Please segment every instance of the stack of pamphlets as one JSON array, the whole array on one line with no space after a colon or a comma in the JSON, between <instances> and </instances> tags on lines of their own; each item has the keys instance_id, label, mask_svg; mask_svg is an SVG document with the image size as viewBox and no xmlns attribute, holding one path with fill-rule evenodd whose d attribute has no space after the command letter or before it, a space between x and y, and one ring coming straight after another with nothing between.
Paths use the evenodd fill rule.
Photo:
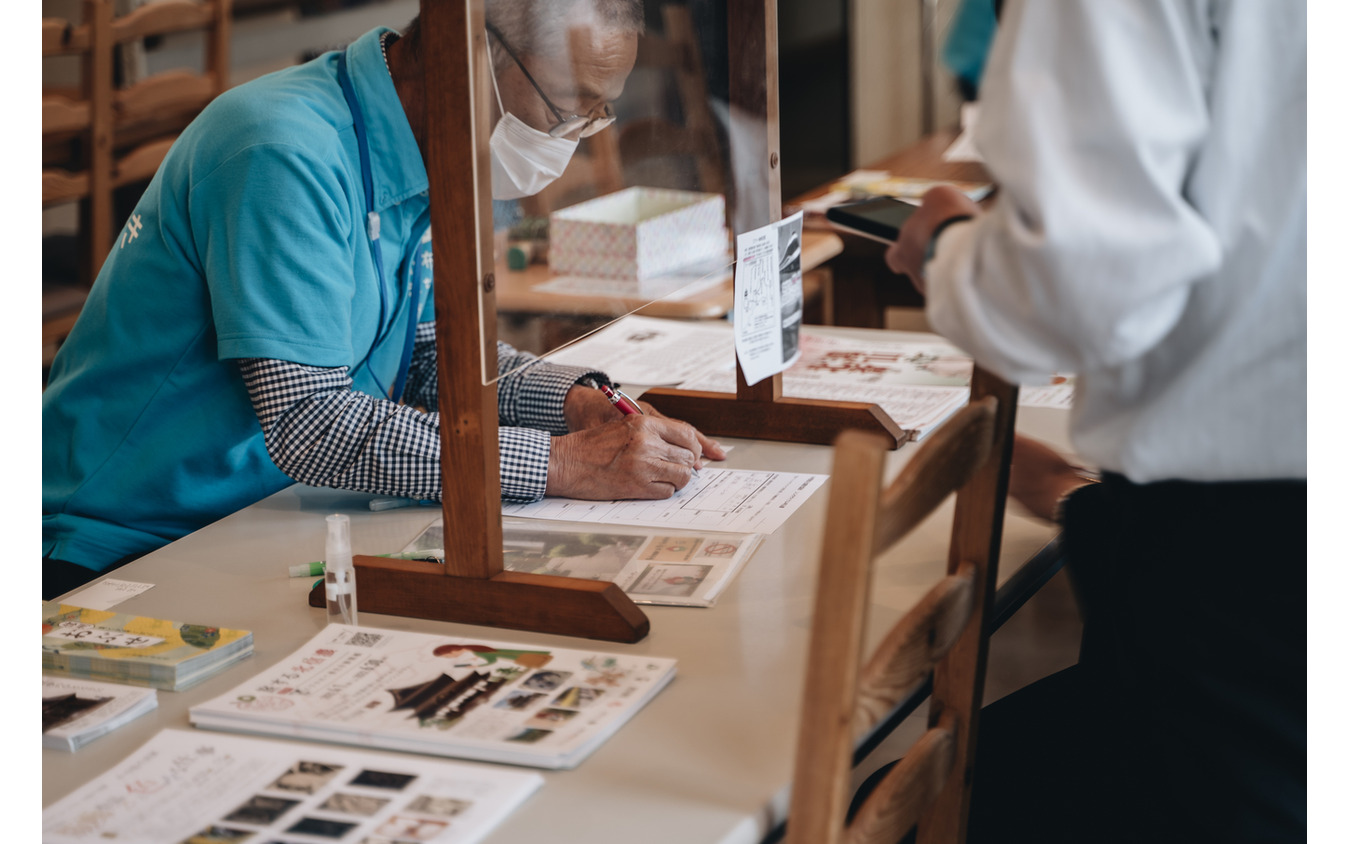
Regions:
<instances>
[{"instance_id":1,"label":"stack of pamphlets","mask_svg":"<svg viewBox=\"0 0 1350 844\"><path fill-rule=\"evenodd\" d=\"M300 649L260 675L225 694L190 709L190 721L197 726L555 769L574 767L644 706L674 676L675 660L636 654L617 654L490 641L482 639L330 624Z\"/></svg>"},{"instance_id":2,"label":"stack of pamphlets","mask_svg":"<svg viewBox=\"0 0 1350 844\"><path fill-rule=\"evenodd\" d=\"M194 685L253 654L252 632L77 607L53 602L43 602L43 669L73 676L179 691Z\"/></svg>"},{"instance_id":3,"label":"stack of pamphlets","mask_svg":"<svg viewBox=\"0 0 1350 844\"><path fill-rule=\"evenodd\" d=\"M676 530L651 531L603 525L582 525L526 519L503 518L504 569L511 571L561 576L617 583L636 604L710 607L764 538L761 534ZM443 562L446 554L442 521L438 519L394 557Z\"/></svg>"},{"instance_id":4,"label":"stack of pamphlets","mask_svg":"<svg viewBox=\"0 0 1350 844\"><path fill-rule=\"evenodd\" d=\"M156 708L158 696L153 689L133 687L73 678L44 675L42 692L43 714L43 746L73 751L93 740Z\"/></svg>"},{"instance_id":5,"label":"stack of pamphlets","mask_svg":"<svg viewBox=\"0 0 1350 844\"><path fill-rule=\"evenodd\" d=\"M293 844L342 841L351 844L410 844L433 841L442 844L473 844L484 837L544 783L537 772L323 746L303 747L290 743L181 730L163 730L121 762L42 811L43 844L207 844L283 842Z\"/></svg>"}]
</instances>

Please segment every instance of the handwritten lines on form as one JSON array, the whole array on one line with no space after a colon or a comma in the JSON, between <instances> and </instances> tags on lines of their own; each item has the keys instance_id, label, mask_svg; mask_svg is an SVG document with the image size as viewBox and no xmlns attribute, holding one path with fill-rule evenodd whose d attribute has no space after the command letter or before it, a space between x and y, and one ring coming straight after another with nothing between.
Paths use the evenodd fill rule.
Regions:
<instances>
[{"instance_id":1,"label":"handwritten lines on form","mask_svg":"<svg viewBox=\"0 0 1350 844\"><path fill-rule=\"evenodd\" d=\"M749 533L773 533L825 482L827 475L714 468L705 467L691 483L669 499L653 501L584 501L550 497L530 504L503 505L503 514L517 517L624 525L681 527L694 529Z\"/></svg>"}]
</instances>

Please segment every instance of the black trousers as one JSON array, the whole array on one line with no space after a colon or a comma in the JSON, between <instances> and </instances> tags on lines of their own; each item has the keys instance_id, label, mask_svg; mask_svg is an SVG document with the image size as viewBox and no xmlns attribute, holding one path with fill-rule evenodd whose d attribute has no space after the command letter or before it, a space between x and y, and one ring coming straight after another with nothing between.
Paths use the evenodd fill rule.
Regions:
<instances>
[{"instance_id":1,"label":"black trousers","mask_svg":"<svg viewBox=\"0 0 1350 844\"><path fill-rule=\"evenodd\" d=\"M52 600L142 556L141 554L133 554L116 562L107 568L97 571L65 561L48 557L43 557L42 582L42 597L44 601Z\"/></svg>"},{"instance_id":2,"label":"black trousers","mask_svg":"<svg viewBox=\"0 0 1350 844\"><path fill-rule=\"evenodd\" d=\"M1142 485L1109 474L1102 483L1081 489L1066 502L1064 540L1069 572L1085 616L1080 664L985 707L978 731L970 842L1297 842L1306 841L1306 654L1307 517L1306 482L1211 483L1170 482Z\"/></svg>"}]
</instances>

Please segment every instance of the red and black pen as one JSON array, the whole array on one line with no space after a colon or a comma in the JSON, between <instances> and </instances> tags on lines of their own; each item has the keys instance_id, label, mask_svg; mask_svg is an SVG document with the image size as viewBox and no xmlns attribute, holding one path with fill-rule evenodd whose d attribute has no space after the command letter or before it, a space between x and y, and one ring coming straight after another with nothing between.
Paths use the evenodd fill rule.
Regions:
<instances>
[{"instance_id":1,"label":"red and black pen","mask_svg":"<svg viewBox=\"0 0 1350 844\"><path fill-rule=\"evenodd\" d=\"M619 390L612 388L607 385L601 384L600 389L610 402L625 415L645 415L635 401Z\"/></svg>"}]
</instances>

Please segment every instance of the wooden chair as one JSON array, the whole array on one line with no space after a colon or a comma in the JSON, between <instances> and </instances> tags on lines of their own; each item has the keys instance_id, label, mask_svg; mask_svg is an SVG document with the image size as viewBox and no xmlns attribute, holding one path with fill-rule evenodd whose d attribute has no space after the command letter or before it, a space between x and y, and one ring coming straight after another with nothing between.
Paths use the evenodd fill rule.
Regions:
<instances>
[{"instance_id":1,"label":"wooden chair","mask_svg":"<svg viewBox=\"0 0 1350 844\"><path fill-rule=\"evenodd\" d=\"M230 13L232 0L159 0L124 15L115 16L112 0L84 0L79 24L59 18L42 19L42 56L79 56L82 65L79 89L44 89L42 102L43 144L43 208L79 201L82 264L74 291L88 290L115 238L114 190L151 179L180 130L213 98L228 86ZM189 30L202 30L207 36L203 71L169 70L125 86L115 84L114 49L139 40ZM44 366L74 322L82 297L66 289L44 302Z\"/></svg>"},{"instance_id":2,"label":"wooden chair","mask_svg":"<svg viewBox=\"0 0 1350 844\"><path fill-rule=\"evenodd\" d=\"M995 584L1017 389L976 368L970 404L925 440L892 483L882 486L886 444L873 435L848 430L837 439L786 837L787 844L830 844L872 842L892 844L917 825L918 842L956 844L964 840L987 649L987 632ZM889 631L864 664L864 642L873 560L912 530L954 491L956 500L947 574ZM929 728L875 788L848 824L850 774L855 746L932 671Z\"/></svg>"},{"instance_id":3,"label":"wooden chair","mask_svg":"<svg viewBox=\"0 0 1350 844\"><path fill-rule=\"evenodd\" d=\"M698 37L689 8L679 2L662 5L662 33L644 35L640 43L635 70L643 69L668 75L673 83L680 112L678 119L662 116L648 116L625 122L618 133L618 153L626 171L635 168L650 159L681 159L691 168L696 184L657 185L723 194L726 187L725 164L716 130L716 120L709 104L709 94Z\"/></svg>"}]
</instances>

